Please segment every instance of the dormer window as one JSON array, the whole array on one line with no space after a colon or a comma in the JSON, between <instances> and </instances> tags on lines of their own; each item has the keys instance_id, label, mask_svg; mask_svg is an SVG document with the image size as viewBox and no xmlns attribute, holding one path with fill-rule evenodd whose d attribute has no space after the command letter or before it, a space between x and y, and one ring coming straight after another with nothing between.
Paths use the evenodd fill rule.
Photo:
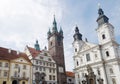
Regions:
<instances>
[{"instance_id":1,"label":"dormer window","mask_svg":"<svg viewBox=\"0 0 120 84\"><path fill-rule=\"evenodd\" d=\"M102 39L105 39L106 38L104 33L102 36Z\"/></svg>"}]
</instances>

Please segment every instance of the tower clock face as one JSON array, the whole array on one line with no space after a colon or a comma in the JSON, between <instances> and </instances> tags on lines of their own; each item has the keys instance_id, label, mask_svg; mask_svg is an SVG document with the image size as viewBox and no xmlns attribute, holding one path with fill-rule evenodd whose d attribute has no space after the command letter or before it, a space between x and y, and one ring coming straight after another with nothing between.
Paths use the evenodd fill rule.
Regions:
<instances>
[{"instance_id":1,"label":"tower clock face","mask_svg":"<svg viewBox=\"0 0 120 84\"><path fill-rule=\"evenodd\" d=\"M63 70L63 67L59 67L59 72L61 73L65 72Z\"/></svg>"}]
</instances>

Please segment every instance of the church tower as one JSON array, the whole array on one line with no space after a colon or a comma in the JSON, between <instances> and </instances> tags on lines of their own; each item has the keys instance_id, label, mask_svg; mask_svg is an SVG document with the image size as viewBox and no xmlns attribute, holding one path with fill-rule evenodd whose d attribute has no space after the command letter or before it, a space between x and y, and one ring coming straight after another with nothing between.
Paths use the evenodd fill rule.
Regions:
<instances>
[{"instance_id":1,"label":"church tower","mask_svg":"<svg viewBox=\"0 0 120 84\"><path fill-rule=\"evenodd\" d=\"M114 28L109 22L109 18L105 15L104 14L104 10L103 12L102 8L99 7L98 12L99 15L97 19L98 26L97 31L98 36L99 44L104 44L111 41L115 41Z\"/></svg>"},{"instance_id":2,"label":"church tower","mask_svg":"<svg viewBox=\"0 0 120 84\"><path fill-rule=\"evenodd\" d=\"M65 65L64 56L64 52L63 37L63 31L61 27L59 31L57 29L57 23L54 15L53 28L52 26L52 30L51 32L49 28L49 30L47 34L48 34L48 48L49 52L55 61L56 61L57 65L57 76L58 84L66 84L66 76Z\"/></svg>"}]
</instances>

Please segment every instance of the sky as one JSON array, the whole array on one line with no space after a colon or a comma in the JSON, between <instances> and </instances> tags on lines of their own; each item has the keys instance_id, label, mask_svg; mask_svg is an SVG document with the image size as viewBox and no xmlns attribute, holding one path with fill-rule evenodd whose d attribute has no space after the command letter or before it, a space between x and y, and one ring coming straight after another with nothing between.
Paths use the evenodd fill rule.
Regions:
<instances>
[{"instance_id":1,"label":"sky","mask_svg":"<svg viewBox=\"0 0 120 84\"><path fill-rule=\"evenodd\" d=\"M48 46L47 35L49 28L52 29L52 25L54 16L54 14L57 22L58 31L60 29L60 25L62 27L64 34L64 52L65 57L66 69L68 71L73 71L74 67L74 64L73 59L74 53L73 51L74 49L72 45L73 41L74 30L76 25L78 26L80 32L83 36L83 41L86 37L87 38L89 42L96 43L98 43L97 34L95 30L97 28L97 24L96 20L98 16L98 3L100 3L103 10L105 14L109 19L109 21L115 28L115 34L116 40L119 44L120 42L120 23L119 25L120 19L120 4L119 6L120 0L0 0L0 47L10 48L14 50L22 51L23 52L26 45L33 47L34 47L35 41L38 40L40 45L41 50L42 48L43 50L45 46Z\"/></svg>"}]
</instances>

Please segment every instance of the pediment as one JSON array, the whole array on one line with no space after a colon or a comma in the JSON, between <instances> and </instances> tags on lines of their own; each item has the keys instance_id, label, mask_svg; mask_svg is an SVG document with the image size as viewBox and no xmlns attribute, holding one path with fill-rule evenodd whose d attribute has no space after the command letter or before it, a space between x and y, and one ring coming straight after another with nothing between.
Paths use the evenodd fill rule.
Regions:
<instances>
[{"instance_id":1,"label":"pediment","mask_svg":"<svg viewBox=\"0 0 120 84\"><path fill-rule=\"evenodd\" d=\"M96 44L86 42L82 47L80 51L81 53L81 51L85 51L90 49L96 46Z\"/></svg>"},{"instance_id":2,"label":"pediment","mask_svg":"<svg viewBox=\"0 0 120 84\"><path fill-rule=\"evenodd\" d=\"M29 64L30 62L25 59L26 58L21 57L13 60L12 61L14 62L25 63Z\"/></svg>"}]
</instances>

